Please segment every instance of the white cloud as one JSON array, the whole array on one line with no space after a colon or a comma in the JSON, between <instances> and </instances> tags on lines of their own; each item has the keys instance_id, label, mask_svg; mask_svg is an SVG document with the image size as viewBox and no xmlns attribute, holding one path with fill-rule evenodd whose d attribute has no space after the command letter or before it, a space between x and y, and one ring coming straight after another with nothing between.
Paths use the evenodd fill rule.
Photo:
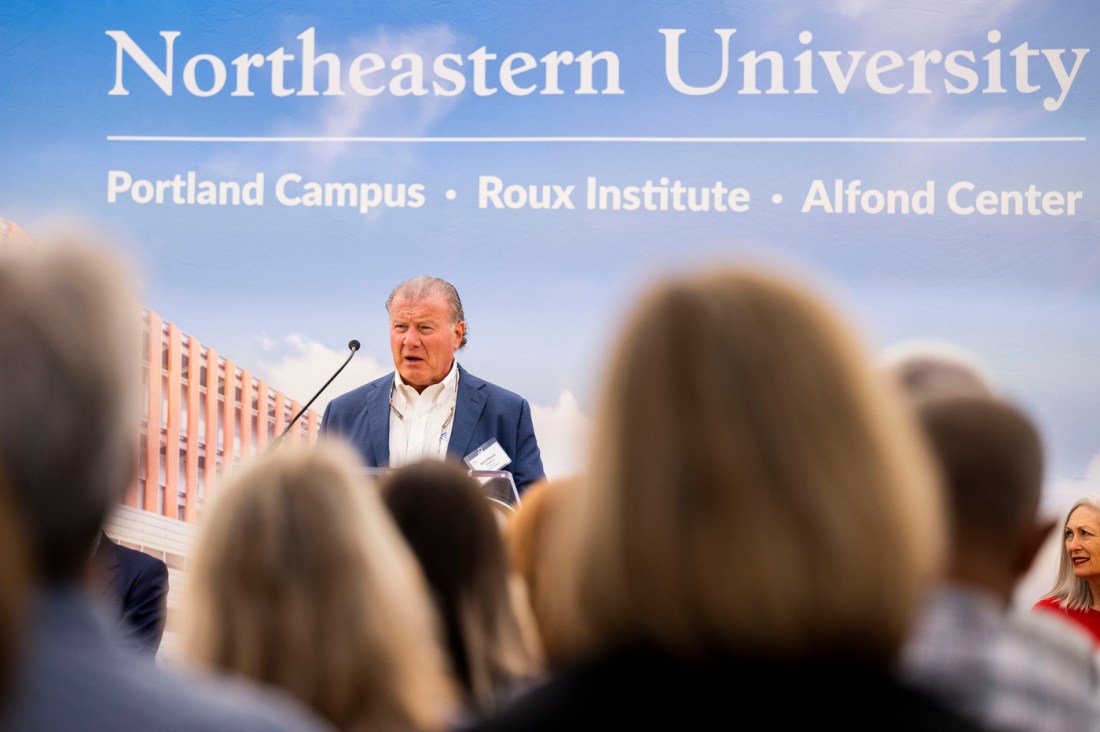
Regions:
<instances>
[{"instance_id":1,"label":"white cloud","mask_svg":"<svg viewBox=\"0 0 1100 732\"><path fill-rule=\"evenodd\" d=\"M862 31L861 47L872 48L874 43L902 43L918 37L926 48L941 47L953 38L971 34L975 28L983 32L995 28L1025 5L1024 0L1003 0L997 3L989 3L982 0L956 0L950 4L928 5L916 4L903 0L836 0L833 10L840 15L864 23L853 30Z\"/></svg>"},{"instance_id":2,"label":"white cloud","mask_svg":"<svg viewBox=\"0 0 1100 732\"><path fill-rule=\"evenodd\" d=\"M344 137L360 135L382 135L419 136L424 134L457 104L457 98L429 94L420 97L398 96L388 92L368 97L345 87L345 95L327 99L328 103L319 107L320 113L316 119L290 121L281 127L279 135L319 135L329 137ZM350 38L344 45L340 57L352 59L367 49L389 62L401 57L423 59L425 78L432 79L432 60L444 53L454 52L458 39L452 30L443 25L397 34L382 31L371 36ZM346 152L349 145L341 143L312 146L309 155L326 163L339 160ZM381 75L370 83L376 86L388 81L389 77ZM402 67L402 73L409 73L408 65Z\"/></svg>"},{"instance_id":3,"label":"white cloud","mask_svg":"<svg viewBox=\"0 0 1100 732\"><path fill-rule=\"evenodd\" d=\"M1086 469L1086 478L1096 483L1098 488L1100 488L1100 451L1097 451L1090 460Z\"/></svg>"},{"instance_id":4,"label":"white cloud","mask_svg":"<svg viewBox=\"0 0 1100 732\"><path fill-rule=\"evenodd\" d=\"M261 342L264 351L271 353L274 360L262 360L259 367L270 388L282 390L286 395L304 405L332 376L351 352L347 350L336 351L316 341L307 340L297 334L291 334L277 340L263 335ZM329 401L343 393L385 374L391 368L358 351L350 362L316 399L310 408L320 415Z\"/></svg>"},{"instance_id":5,"label":"white cloud","mask_svg":"<svg viewBox=\"0 0 1100 732\"><path fill-rule=\"evenodd\" d=\"M463 48L460 37L449 27L437 25L399 33L390 33L384 30L371 35L352 37L339 44L329 44L325 38L318 38L318 53L334 53L345 61L342 83L344 96L319 96L312 106L316 113L288 115L274 119L270 130L256 130L257 134L294 137L425 136L458 105L459 97L423 96L396 96L388 92L374 96L363 96L349 87L346 64L364 52L374 53L389 62L405 54L424 59L424 75L429 85L433 77L432 62L439 55ZM307 178L354 173L361 176L366 162L371 160L373 168L389 170L391 178L418 164L419 159L404 146L370 145L330 142L269 147L239 146L236 153L220 151L205 162L209 169L223 175L249 176L262 168L295 171ZM371 78L371 85L383 84L399 72L390 70ZM287 47L294 48L298 42L287 40ZM323 89L325 82L318 80L318 87Z\"/></svg>"},{"instance_id":6,"label":"white cloud","mask_svg":"<svg viewBox=\"0 0 1100 732\"><path fill-rule=\"evenodd\" d=\"M1046 517L1055 519L1059 521L1063 520L1068 509L1075 501L1083 496L1091 494L1100 494L1100 475L1096 474L1098 457L1094 457L1084 478L1074 479L1059 479L1044 487L1042 501L1040 510Z\"/></svg>"},{"instance_id":7,"label":"white cloud","mask_svg":"<svg viewBox=\"0 0 1100 732\"><path fill-rule=\"evenodd\" d=\"M584 415L571 391L565 389L559 396L557 404L550 406L531 404L533 422L542 455L545 472L549 478L556 479L578 472L581 467L591 430L591 419Z\"/></svg>"}]
</instances>

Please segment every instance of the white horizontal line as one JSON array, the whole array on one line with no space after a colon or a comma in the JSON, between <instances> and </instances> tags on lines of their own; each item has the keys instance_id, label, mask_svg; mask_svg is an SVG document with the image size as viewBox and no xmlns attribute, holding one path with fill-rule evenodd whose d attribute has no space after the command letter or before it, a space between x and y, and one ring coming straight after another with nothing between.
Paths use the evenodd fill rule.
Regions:
<instances>
[{"instance_id":1,"label":"white horizontal line","mask_svg":"<svg viewBox=\"0 0 1100 732\"><path fill-rule=\"evenodd\" d=\"M1052 137L651 137L561 136L443 137L376 137L270 136L166 136L144 135L108 135L106 140L116 142L282 143L1025 143L1048 142L1086 142L1086 136Z\"/></svg>"}]
</instances>

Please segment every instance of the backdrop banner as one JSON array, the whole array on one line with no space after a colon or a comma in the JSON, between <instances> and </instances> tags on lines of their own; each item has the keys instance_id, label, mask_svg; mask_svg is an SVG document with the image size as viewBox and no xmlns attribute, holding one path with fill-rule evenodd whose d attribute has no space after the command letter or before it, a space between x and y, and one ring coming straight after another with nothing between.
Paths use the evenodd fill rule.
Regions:
<instances>
[{"instance_id":1,"label":"backdrop banner","mask_svg":"<svg viewBox=\"0 0 1100 732\"><path fill-rule=\"evenodd\" d=\"M1036 417L1048 449L1049 496L1082 492L1100 470L1100 213L1100 2L838 0L818 3L704 2L490 2L241 0L233 2L6 0L0 7L0 217L34 234L62 219L107 231L141 268L143 305L304 403L343 360L350 337L364 350L312 407L391 369L384 301L395 283L423 273L454 282L464 301L470 340L459 359L468 370L530 399L549 476L563 476L581 466L609 344L633 298L657 277L726 261L764 260L817 281L858 322L874 350L919 337L949 341L968 349L986 365L1003 391Z\"/></svg>"}]
</instances>

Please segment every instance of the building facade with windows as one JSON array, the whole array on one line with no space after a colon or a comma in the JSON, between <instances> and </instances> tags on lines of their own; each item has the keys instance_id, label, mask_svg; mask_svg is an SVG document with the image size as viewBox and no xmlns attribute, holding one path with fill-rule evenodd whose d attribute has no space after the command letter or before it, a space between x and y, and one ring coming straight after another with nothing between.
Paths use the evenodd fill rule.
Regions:
<instances>
[{"instance_id":1,"label":"building facade with windows","mask_svg":"<svg viewBox=\"0 0 1100 732\"><path fill-rule=\"evenodd\" d=\"M143 404L138 473L125 504L143 511L195 524L208 498L214 493L219 475L228 467L263 450L285 432L285 441L316 440L320 416L310 409L287 429L302 406L252 373L148 309L143 309Z\"/></svg>"}]
</instances>

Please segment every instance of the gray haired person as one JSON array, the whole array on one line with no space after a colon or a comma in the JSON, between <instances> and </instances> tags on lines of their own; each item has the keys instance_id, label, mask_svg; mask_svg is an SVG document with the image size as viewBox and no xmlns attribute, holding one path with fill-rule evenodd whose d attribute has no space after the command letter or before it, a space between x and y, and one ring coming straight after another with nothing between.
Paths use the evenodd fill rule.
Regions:
<instances>
[{"instance_id":1,"label":"gray haired person","mask_svg":"<svg viewBox=\"0 0 1100 732\"><path fill-rule=\"evenodd\" d=\"M109 511L122 501L135 476L138 450L140 310L125 263L106 249L66 239L0 255L0 389L6 406L0 412L0 460L11 488L12 505L27 538L31 596L11 694L0 717L0 728L12 732L53 730L116 731L223 730L266 732L319 731L329 728L290 698L238 682L160 666L149 656L127 649L105 607L97 606L89 587L91 547Z\"/></svg>"}]
</instances>

